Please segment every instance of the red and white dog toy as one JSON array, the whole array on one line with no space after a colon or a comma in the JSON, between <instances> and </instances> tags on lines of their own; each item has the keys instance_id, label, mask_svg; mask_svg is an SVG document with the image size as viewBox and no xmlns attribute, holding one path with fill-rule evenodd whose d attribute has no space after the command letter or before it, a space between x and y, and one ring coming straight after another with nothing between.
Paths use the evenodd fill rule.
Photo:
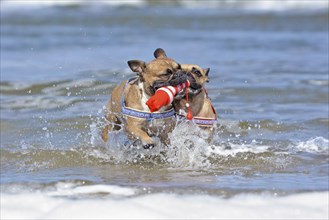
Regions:
<instances>
[{"instance_id":1,"label":"red and white dog toy","mask_svg":"<svg viewBox=\"0 0 329 220\"><path fill-rule=\"evenodd\" d=\"M165 86L158 89L155 93L146 103L152 113L153 112L157 111L162 107L170 104L173 102L175 95L176 95L185 88L186 88L186 97L188 103L188 99L187 93L188 93L187 89L190 85L190 83L188 80L184 83L180 84L176 86ZM187 119L191 120L193 118L191 113L190 111L189 104L187 103L188 112L187 117Z\"/></svg>"}]
</instances>

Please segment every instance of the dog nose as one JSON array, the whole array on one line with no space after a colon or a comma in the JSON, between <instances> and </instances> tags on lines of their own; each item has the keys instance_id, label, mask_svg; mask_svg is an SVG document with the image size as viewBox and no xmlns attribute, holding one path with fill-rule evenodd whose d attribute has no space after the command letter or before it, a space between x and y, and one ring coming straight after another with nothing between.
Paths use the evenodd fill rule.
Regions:
<instances>
[{"instance_id":1,"label":"dog nose","mask_svg":"<svg viewBox=\"0 0 329 220\"><path fill-rule=\"evenodd\" d=\"M184 70L179 70L177 71L173 74L173 75L172 79L170 81L170 85L175 86L182 83L186 82L187 78L186 72L182 71Z\"/></svg>"},{"instance_id":2,"label":"dog nose","mask_svg":"<svg viewBox=\"0 0 329 220\"><path fill-rule=\"evenodd\" d=\"M179 69L174 73L174 77L175 75L178 76L184 76L188 73L187 72L181 69Z\"/></svg>"}]
</instances>

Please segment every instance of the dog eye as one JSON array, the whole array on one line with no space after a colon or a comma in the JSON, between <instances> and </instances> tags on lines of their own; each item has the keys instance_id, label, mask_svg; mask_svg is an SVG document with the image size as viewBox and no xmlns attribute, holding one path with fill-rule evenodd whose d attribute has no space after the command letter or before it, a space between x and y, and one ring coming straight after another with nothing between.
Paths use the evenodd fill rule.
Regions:
<instances>
[{"instance_id":1,"label":"dog eye","mask_svg":"<svg viewBox=\"0 0 329 220\"><path fill-rule=\"evenodd\" d=\"M202 75L201 72L197 70L198 71L193 72L199 77L203 76Z\"/></svg>"},{"instance_id":2,"label":"dog eye","mask_svg":"<svg viewBox=\"0 0 329 220\"><path fill-rule=\"evenodd\" d=\"M172 70L168 69L167 70L166 75L172 75L173 74Z\"/></svg>"},{"instance_id":3,"label":"dog eye","mask_svg":"<svg viewBox=\"0 0 329 220\"><path fill-rule=\"evenodd\" d=\"M192 73L196 74L198 77L202 77L202 76L201 72L194 67L192 69Z\"/></svg>"}]
</instances>

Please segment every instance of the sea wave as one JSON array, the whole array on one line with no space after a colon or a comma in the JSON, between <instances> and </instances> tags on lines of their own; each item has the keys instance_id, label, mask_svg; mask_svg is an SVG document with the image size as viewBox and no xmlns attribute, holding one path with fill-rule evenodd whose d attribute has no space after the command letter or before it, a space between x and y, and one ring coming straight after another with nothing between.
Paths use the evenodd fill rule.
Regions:
<instances>
[{"instance_id":1,"label":"sea wave","mask_svg":"<svg viewBox=\"0 0 329 220\"><path fill-rule=\"evenodd\" d=\"M91 78L84 78L86 79L57 81L35 84L7 82L0 82L0 93L2 96L1 109L24 110L33 110L38 109L42 110L51 109L61 109L76 105L79 103L86 103L95 102L96 98L101 95L108 94L114 88L115 84L114 82L98 81Z\"/></svg>"},{"instance_id":2,"label":"sea wave","mask_svg":"<svg viewBox=\"0 0 329 220\"><path fill-rule=\"evenodd\" d=\"M76 6L74 7L83 6L98 5L102 6L106 5L111 6L142 6L146 3L145 2L144 0L124 0L116 1L100 0L96 1L76 0L63 0L59 1L55 0L38 0L18 1L5 0L0 3L7 8L14 9L19 9L25 7L30 7L39 8L55 6L70 7Z\"/></svg>"},{"instance_id":3,"label":"sea wave","mask_svg":"<svg viewBox=\"0 0 329 220\"><path fill-rule=\"evenodd\" d=\"M329 140L322 137L314 137L316 138L312 138L306 141L299 142L294 146L292 148L297 151L301 152L316 153L320 153L329 154Z\"/></svg>"},{"instance_id":4,"label":"sea wave","mask_svg":"<svg viewBox=\"0 0 329 220\"><path fill-rule=\"evenodd\" d=\"M65 0L61 1L51 0L40 0L18 1L5 0L0 3L8 9L22 9L28 7L40 8L47 7L58 6L65 7L96 6L105 7L103 6L116 7L128 6L139 7L170 6L182 7L196 9L204 8L233 9L253 10L264 11L300 10L308 10L312 9L316 10L320 9L324 10L328 8L328 2L324 0L310 1L289 0L285 1L270 0L264 1L251 1L229 0L220 0L216 1L212 0L205 0L201 1L197 0L156 1L150 0L126 0L118 1L100 0L96 1L74 0Z\"/></svg>"},{"instance_id":5,"label":"sea wave","mask_svg":"<svg viewBox=\"0 0 329 220\"><path fill-rule=\"evenodd\" d=\"M112 219L122 218L126 219L130 218L147 219L169 219L173 218L196 219L223 219L238 219L242 218L255 219L328 219L328 192L320 192L296 194L280 197L268 194L242 194L227 199L220 197L202 195L154 194L131 197L126 197L121 199L105 196L114 192L127 192L131 193L133 189L116 186L107 186L98 185L94 186L85 186L84 189L77 187L71 191L78 194L82 191L92 194L103 195L102 199L94 198L87 198L76 200L68 199L64 197L55 197L57 192L48 193L42 192L10 194L1 193L1 219L38 219L42 218L47 219Z\"/></svg>"}]
</instances>

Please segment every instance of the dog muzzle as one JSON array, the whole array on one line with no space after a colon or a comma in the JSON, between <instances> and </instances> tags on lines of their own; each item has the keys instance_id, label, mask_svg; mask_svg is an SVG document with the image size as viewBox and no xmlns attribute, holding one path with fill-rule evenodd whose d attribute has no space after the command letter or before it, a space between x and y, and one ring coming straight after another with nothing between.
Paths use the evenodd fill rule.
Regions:
<instances>
[{"instance_id":1,"label":"dog muzzle","mask_svg":"<svg viewBox=\"0 0 329 220\"><path fill-rule=\"evenodd\" d=\"M176 86L178 85L186 82L188 78L186 72L185 72L182 70L177 70L168 81L155 81L152 86L152 87L154 90L155 91L162 87L169 86Z\"/></svg>"}]
</instances>

